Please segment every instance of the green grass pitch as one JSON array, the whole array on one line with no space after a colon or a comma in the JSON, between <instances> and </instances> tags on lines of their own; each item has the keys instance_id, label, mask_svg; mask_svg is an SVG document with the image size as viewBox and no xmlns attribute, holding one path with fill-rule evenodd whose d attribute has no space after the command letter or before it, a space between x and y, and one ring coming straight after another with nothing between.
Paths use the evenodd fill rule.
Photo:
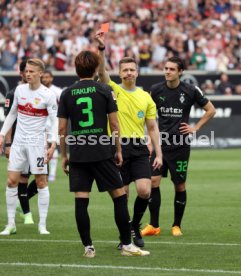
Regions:
<instances>
[{"instance_id":1,"label":"green grass pitch","mask_svg":"<svg viewBox=\"0 0 241 276\"><path fill-rule=\"evenodd\" d=\"M160 213L160 224L162 232L159 237L145 237L145 248L152 253L147 257L122 257L116 247L118 240L118 233L115 226L113 215L113 205L108 193L98 193L95 186L91 195L89 210L92 223L91 227L92 237L97 254L95 259L86 259L82 257L83 247L80 242L75 223L73 194L68 192L68 179L61 170L59 161L57 180L49 185L51 198L47 227L51 234L47 236L40 236L37 232L38 217L37 202L37 197L32 199L30 203L35 223L34 225L24 225L20 218L16 216L17 234L6 237L0 237L0 275L29 275L33 276L40 275L129 275L241 275L241 161L241 149L217 150L192 150L187 185L187 205L182 225L184 236L175 238L171 236L170 231L173 218L173 200L174 190L169 178L165 179L161 184L162 198L162 205ZM7 222L5 198L6 168L7 164L5 157L0 157L0 231ZM129 208L131 215L134 199L136 194L134 184L131 184L131 193L129 201ZM143 219L143 225L149 222L149 212L146 213Z\"/></svg>"}]
</instances>

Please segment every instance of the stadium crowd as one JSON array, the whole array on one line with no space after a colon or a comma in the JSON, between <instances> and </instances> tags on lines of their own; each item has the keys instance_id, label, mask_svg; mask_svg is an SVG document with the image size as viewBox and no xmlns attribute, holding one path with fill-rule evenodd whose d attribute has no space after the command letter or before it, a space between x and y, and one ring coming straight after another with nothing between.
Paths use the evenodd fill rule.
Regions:
<instances>
[{"instance_id":1,"label":"stadium crowd","mask_svg":"<svg viewBox=\"0 0 241 276\"><path fill-rule=\"evenodd\" d=\"M47 69L63 71L74 69L74 57L82 50L94 50L94 36L101 23L110 22L110 31L107 37L106 46L107 63L110 70L117 70L119 61L124 55L133 56L138 60L141 74L155 70L161 70L167 58L176 55L185 60L187 69L225 72L229 70L241 70L241 0L232 0L228 1L222 0L158 0L154 1L148 0L135 0L131 1L125 0L90 0L86 1L70 0L41 0L37 1L31 0L0 0L0 70L17 70L19 61L25 58L38 57L46 63Z\"/></svg>"}]
</instances>

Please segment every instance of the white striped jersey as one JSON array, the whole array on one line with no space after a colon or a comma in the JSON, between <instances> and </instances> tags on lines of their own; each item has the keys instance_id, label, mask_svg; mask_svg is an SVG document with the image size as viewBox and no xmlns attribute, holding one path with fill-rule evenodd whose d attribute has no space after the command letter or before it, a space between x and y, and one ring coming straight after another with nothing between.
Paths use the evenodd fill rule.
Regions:
<instances>
[{"instance_id":1,"label":"white striped jersey","mask_svg":"<svg viewBox=\"0 0 241 276\"><path fill-rule=\"evenodd\" d=\"M12 108L17 111L17 124L13 144L20 145L28 143L30 145L43 145L45 141L45 136L46 124L48 116L55 118L57 113L57 108L56 97L54 93L49 89L42 84L37 90L32 90L29 88L29 84L20 84L16 89Z\"/></svg>"}]
</instances>

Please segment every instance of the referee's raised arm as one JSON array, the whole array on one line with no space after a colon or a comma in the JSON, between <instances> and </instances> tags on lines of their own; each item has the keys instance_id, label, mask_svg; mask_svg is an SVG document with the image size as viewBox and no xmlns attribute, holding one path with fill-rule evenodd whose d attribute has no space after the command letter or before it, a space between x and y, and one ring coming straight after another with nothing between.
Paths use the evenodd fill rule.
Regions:
<instances>
[{"instance_id":1,"label":"referee's raised arm","mask_svg":"<svg viewBox=\"0 0 241 276\"><path fill-rule=\"evenodd\" d=\"M100 81L106 84L110 81L110 77L108 71L107 73L105 66L106 68L105 59L105 49L104 36L104 32L100 31L97 31L95 38L98 43L98 47L100 59L100 64L98 70L98 76Z\"/></svg>"}]
</instances>

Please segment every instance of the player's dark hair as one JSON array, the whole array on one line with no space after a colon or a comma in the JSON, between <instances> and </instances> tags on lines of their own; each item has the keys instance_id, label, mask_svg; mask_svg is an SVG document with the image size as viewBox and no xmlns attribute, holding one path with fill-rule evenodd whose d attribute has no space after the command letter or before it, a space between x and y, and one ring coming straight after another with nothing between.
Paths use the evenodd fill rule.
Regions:
<instances>
[{"instance_id":1,"label":"player's dark hair","mask_svg":"<svg viewBox=\"0 0 241 276\"><path fill-rule=\"evenodd\" d=\"M46 70L45 69L44 74L49 74L52 78L53 76L53 75L51 71L50 70Z\"/></svg>"},{"instance_id":2,"label":"player's dark hair","mask_svg":"<svg viewBox=\"0 0 241 276\"><path fill-rule=\"evenodd\" d=\"M119 61L119 68L120 68L122 64L131 63L135 63L137 67L137 62L134 58L130 57L125 57L123 58Z\"/></svg>"},{"instance_id":3,"label":"player's dark hair","mask_svg":"<svg viewBox=\"0 0 241 276\"><path fill-rule=\"evenodd\" d=\"M24 61L23 59L19 65L19 70L20 72L24 72L25 68L26 68L27 60L26 58Z\"/></svg>"},{"instance_id":4,"label":"player's dark hair","mask_svg":"<svg viewBox=\"0 0 241 276\"><path fill-rule=\"evenodd\" d=\"M178 66L178 70L184 70L185 68L184 63L182 59L176 56L174 56L170 58L166 61L169 62L176 63Z\"/></svg>"},{"instance_id":5,"label":"player's dark hair","mask_svg":"<svg viewBox=\"0 0 241 276\"><path fill-rule=\"evenodd\" d=\"M75 66L77 75L81 78L84 78L93 77L100 62L100 59L97 53L90 51L82 51L76 56L75 61Z\"/></svg>"}]
</instances>

